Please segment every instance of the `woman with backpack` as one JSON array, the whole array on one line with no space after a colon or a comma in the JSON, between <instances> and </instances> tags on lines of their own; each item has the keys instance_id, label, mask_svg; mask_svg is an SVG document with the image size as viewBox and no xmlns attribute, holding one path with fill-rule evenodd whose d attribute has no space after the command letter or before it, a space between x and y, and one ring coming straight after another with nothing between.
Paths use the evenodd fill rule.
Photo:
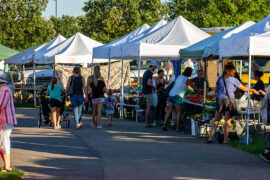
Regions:
<instances>
[{"instance_id":1,"label":"woman with backpack","mask_svg":"<svg viewBox=\"0 0 270 180\"><path fill-rule=\"evenodd\" d=\"M67 84L67 96L70 96L70 100L72 105L73 115L74 113L74 118L76 125L75 131L76 130L80 129L83 125L83 123L81 123L82 115L82 110L84 102L85 101L87 101L87 93L85 84L85 80L83 76L81 75L81 71L80 67L75 67L73 70L73 75L69 77ZM84 100L84 93L86 98Z\"/></svg>"}]
</instances>

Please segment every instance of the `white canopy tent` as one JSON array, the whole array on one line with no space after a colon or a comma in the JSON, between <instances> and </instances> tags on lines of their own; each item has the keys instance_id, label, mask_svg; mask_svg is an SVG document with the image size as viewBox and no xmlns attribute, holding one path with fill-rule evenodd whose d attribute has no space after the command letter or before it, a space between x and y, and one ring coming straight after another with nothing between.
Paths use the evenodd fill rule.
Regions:
<instances>
[{"instance_id":1,"label":"white canopy tent","mask_svg":"<svg viewBox=\"0 0 270 180\"><path fill-rule=\"evenodd\" d=\"M117 58L118 54L111 57L113 58L136 59L141 58L147 59L145 58L161 60L174 59L179 59L179 49L184 48L204 39L211 36L198 28L181 16L178 17L162 27L148 34L131 42L122 45L122 56Z\"/></svg>"},{"instance_id":2,"label":"white canopy tent","mask_svg":"<svg viewBox=\"0 0 270 180\"><path fill-rule=\"evenodd\" d=\"M228 57L226 58L235 57L242 57L247 58L248 56L249 62L249 73L248 90L249 88L248 94L250 94L251 80L251 69L252 57L270 57L270 15L269 15L259 22L240 32L228 38L224 39L219 42L220 49L219 50L220 58ZM249 133L250 99L250 95L248 99L247 118L247 128L246 132L247 136L246 140L247 139L246 143L249 144Z\"/></svg>"},{"instance_id":3,"label":"white canopy tent","mask_svg":"<svg viewBox=\"0 0 270 180\"><path fill-rule=\"evenodd\" d=\"M233 27L227 30L213 35L205 39L186 48L182 49L181 48L179 52L180 54L180 58L183 59L190 58L199 59L203 59L203 58L212 56L217 57L219 54L219 42L222 38L223 39L230 37L232 35L242 31L250 26L255 24L255 22L251 21L249 21L245 23L238 26Z\"/></svg>"},{"instance_id":4,"label":"white canopy tent","mask_svg":"<svg viewBox=\"0 0 270 180\"><path fill-rule=\"evenodd\" d=\"M121 51L121 57L119 53L114 55L112 54L112 58L127 59L138 59L138 90L140 85L140 67L142 58L147 59L147 58L151 59L160 60L169 60L167 59L178 60L179 58L179 49L184 48L188 46L204 39L210 36L198 28L181 16L175 19L167 24L131 42L126 43L121 45L122 46ZM137 97L137 103L136 120L138 123L139 101L139 91ZM116 51L111 51L113 53Z\"/></svg>"},{"instance_id":5,"label":"white canopy tent","mask_svg":"<svg viewBox=\"0 0 270 180\"><path fill-rule=\"evenodd\" d=\"M112 45L110 48L110 56L112 59L119 58L121 57L122 59L122 46L126 44L127 43L132 42L151 33L156 30L167 24L167 21L163 20L162 20L158 22L143 32L136 36L130 39L125 42L121 43L117 45Z\"/></svg>"},{"instance_id":6,"label":"white canopy tent","mask_svg":"<svg viewBox=\"0 0 270 180\"><path fill-rule=\"evenodd\" d=\"M85 64L89 63L92 58L92 54L93 50L94 47L101 46L102 44L80 33L76 33L76 34L66 40L65 41L50 49L43 54L34 57L34 63L37 64L60 64L58 63L65 64Z\"/></svg>"},{"instance_id":7,"label":"white canopy tent","mask_svg":"<svg viewBox=\"0 0 270 180\"><path fill-rule=\"evenodd\" d=\"M146 24L144 24L138 28L137 29L122 37L116 40L101 46L97 47L93 49L93 58L106 59L110 59L110 48L111 46L115 46L126 42L142 33L146 30L150 28L150 26Z\"/></svg>"},{"instance_id":8,"label":"white canopy tent","mask_svg":"<svg viewBox=\"0 0 270 180\"><path fill-rule=\"evenodd\" d=\"M38 51L41 48L47 44L41 44L43 45L39 45L31 48L26 49L19 53L5 60L5 63L9 64L22 65L32 63L32 59L30 59L24 58L30 55L34 52Z\"/></svg>"},{"instance_id":9,"label":"white canopy tent","mask_svg":"<svg viewBox=\"0 0 270 180\"><path fill-rule=\"evenodd\" d=\"M26 59L32 60L33 58L35 59L37 57L41 57L44 53L52 48L53 48L59 44L65 41L67 39L61 35L59 35L54 38L54 39L44 46L37 51L34 52L30 55L26 56Z\"/></svg>"}]
</instances>

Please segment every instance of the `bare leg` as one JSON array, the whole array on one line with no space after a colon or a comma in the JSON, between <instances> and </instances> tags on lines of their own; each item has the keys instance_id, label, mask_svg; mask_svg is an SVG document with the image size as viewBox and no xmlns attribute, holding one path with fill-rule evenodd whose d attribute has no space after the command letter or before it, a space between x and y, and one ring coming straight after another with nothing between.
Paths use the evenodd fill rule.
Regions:
<instances>
[{"instance_id":1,"label":"bare leg","mask_svg":"<svg viewBox=\"0 0 270 180\"><path fill-rule=\"evenodd\" d=\"M109 124L112 124L113 119L113 115L108 115L109 120Z\"/></svg>"},{"instance_id":2,"label":"bare leg","mask_svg":"<svg viewBox=\"0 0 270 180\"><path fill-rule=\"evenodd\" d=\"M10 154L4 154L4 169L10 169Z\"/></svg>"},{"instance_id":3,"label":"bare leg","mask_svg":"<svg viewBox=\"0 0 270 180\"><path fill-rule=\"evenodd\" d=\"M166 128L167 126L168 119L171 117L172 112L174 108L173 104L169 102L168 105L168 109L166 113L163 125L163 128Z\"/></svg>"},{"instance_id":4,"label":"bare leg","mask_svg":"<svg viewBox=\"0 0 270 180\"><path fill-rule=\"evenodd\" d=\"M177 107L176 105L177 115L177 124L176 131L178 131L179 133L180 129L180 123L181 119L182 105L178 105Z\"/></svg>"},{"instance_id":5,"label":"bare leg","mask_svg":"<svg viewBox=\"0 0 270 180\"><path fill-rule=\"evenodd\" d=\"M96 123L97 119L96 117L97 115L97 104L93 104L92 107L93 105L93 111L92 109L93 112L92 117L93 115L93 119L92 122L93 126L97 126L97 121Z\"/></svg>"},{"instance_id":6,"label":"bare leg","mask_svg":"<svg viewBox=\"0 0 270 180\"><path fill-rule=\"evenodd\" d=\"M58 128L60 128L61 117L60 112L60 108L57 107L56 109L57 117L57 122L56 123Z\"/></svg>"},{"instance_id":7,"label":"bare leg","mask_svg":"<svg viewBox=\"0 0 270 180\"><path fill-rule=\"evenodd\" d=\"M225 119L226 121L224 129L224 139L223 143L228 143L228 138L230 130L231 124L232 117L231 119L229 112L226 111L225 114Z\"/></svg>"},{"instance_id":8,"label":"bare leg","mask_svg":"<svg viewBox=\"0 0 270 180\"><path fill-rule=\"evenodd\" d=\"M149 124L149 115L150 117L151 106L147 106L145 114L145 126L148 126Z\"/></svg>"},{"instance_id":9,"label":"bare leg","mask_svg":"<svg viewBox=\"0 0 270 180\"><path fill-rule=\"evenodd\" d=\"M54 128L57 128L56 124L57 116L56 107L51 107L51 111L52 115Z\"/></svg>"},{"instance_id":10,"label":"bare leg","mask_svg":"<svg viewBox=\"0 0 270 180\"><path fill-rule=\"evenodd\" d=\"M1 156L4 164L4 168L6 168L6 163L4 155L2 151L0 151Z\"/></svg>"},{"instance_id":11,"label":"bare leg","mask_svg":"<svg viewBox=\"0 0 270 180\"><path fill-rule=\"evenodd\" d=\"M97 126L100 126L101 120L102 109L103 103L98 103L97 108Z\"/></svg>"},{"instance_id":12,"label":"bare leg","mask_svg":"<svg viewBox=\"0 0 270 180\"><path fill-rule=\"evenodd\" d=\"M209 139L208 140L212 141L214 135L218 126L219 122L220 121L222 117L222 113L218 112L216 112L216 115L215 120L212 125Z\"/></svg>"}]
</instances>

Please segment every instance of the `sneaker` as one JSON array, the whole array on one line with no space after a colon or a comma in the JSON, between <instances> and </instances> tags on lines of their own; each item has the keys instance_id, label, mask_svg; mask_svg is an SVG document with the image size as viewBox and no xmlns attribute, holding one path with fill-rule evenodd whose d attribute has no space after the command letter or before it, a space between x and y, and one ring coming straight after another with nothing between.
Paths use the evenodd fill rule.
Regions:
<instances>
[{"instance_id":1,"label":"sneaker","mask_svg":"<svg viewBox=\"0 0 270 180\"><path fill-rule=\"evenodd\" d=\"M171 122L171 126L174 126L176 124L173 122Z\"/></svg>"},{"instance_id":2,"label":"sneaker","mask_svg":"<svg viewBox=\"0 0 270 180\"><path fill-rule=\"evenodd\" d=\"M269 162L270 160L270 152L266 153L262 152L260 155L261 158L267 162Z\"/></svg>"},{"instance_id":3,"label":"sneaker","mask_svg":"<svg viewBox=\"0 0 270 180\"><path fill-rule=\"evenodd\" d=\"M155 120L153 123L153 127L156 127L157 126L157 122Z\"/></svg>"},{"instance_id":4,"label":"sneaker","mask_svg":"<svg viewBox=\"0 0 270 180\"><path fill-rule=\"evenodd\" d=\"M101 129L102 127L102 125L97 126L98 129Z\"/></svg>"}]
</instances>

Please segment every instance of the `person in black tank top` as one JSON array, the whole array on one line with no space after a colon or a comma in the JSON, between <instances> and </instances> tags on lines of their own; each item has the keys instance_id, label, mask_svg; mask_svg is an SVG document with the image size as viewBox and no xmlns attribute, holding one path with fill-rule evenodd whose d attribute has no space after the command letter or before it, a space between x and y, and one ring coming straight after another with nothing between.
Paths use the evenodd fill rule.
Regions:
<instances>
[{"instance_id":1,"label":"person in black tank top","mask_svg":"<svg viewBox=\"0 0 270 180\"><path fill-rule=\"evenodd\" d=\"M76 130L81 128L84 125L81 123L82 115L82 110L84 102L85 101L87 101L87 99L84 99L84 92L86 97L87 97L87 93L85 84L85 80L84 77L81 76L81 72L80 67L75 67L73 70L73 76L70 76L68 80L67 86L67 90L72 87L73 89L72 95L70 95L70 99L72 106L74 117L74 119L76 123Z\"/></svg>"},{"instance_id":2,"label":"person in black tank top","mask_svg":"<svg viewBox=\"0 0 270 180\"><path fill-rule=\"evenodd\" d=\"M99 128L102 128L101 121L101 119L102 107L104 103L104 94L106 91L106 86L104 80L101 75L100 71L96 70L94 73L93 80L88 82L89 84L89 90L92 95L93 116L92 124L91 125L94 129L95 127Z\"/></svg>"},{"instance_id":3,"label":"person in black tank top","mask_svg":"<svg viewBox=\"0 0 270 180\"><path fill-rule=\"evenodd\" d=\"M162 121L164 120L165 116L166 101L166 97L163 94L163 93L165 89L166 80L164 78L164 70L160 69L159 71L158 69L158 78L156 80L156 87L158 99L158 105L156 111L156 117Z\"/></svg>"}]
</instances>

